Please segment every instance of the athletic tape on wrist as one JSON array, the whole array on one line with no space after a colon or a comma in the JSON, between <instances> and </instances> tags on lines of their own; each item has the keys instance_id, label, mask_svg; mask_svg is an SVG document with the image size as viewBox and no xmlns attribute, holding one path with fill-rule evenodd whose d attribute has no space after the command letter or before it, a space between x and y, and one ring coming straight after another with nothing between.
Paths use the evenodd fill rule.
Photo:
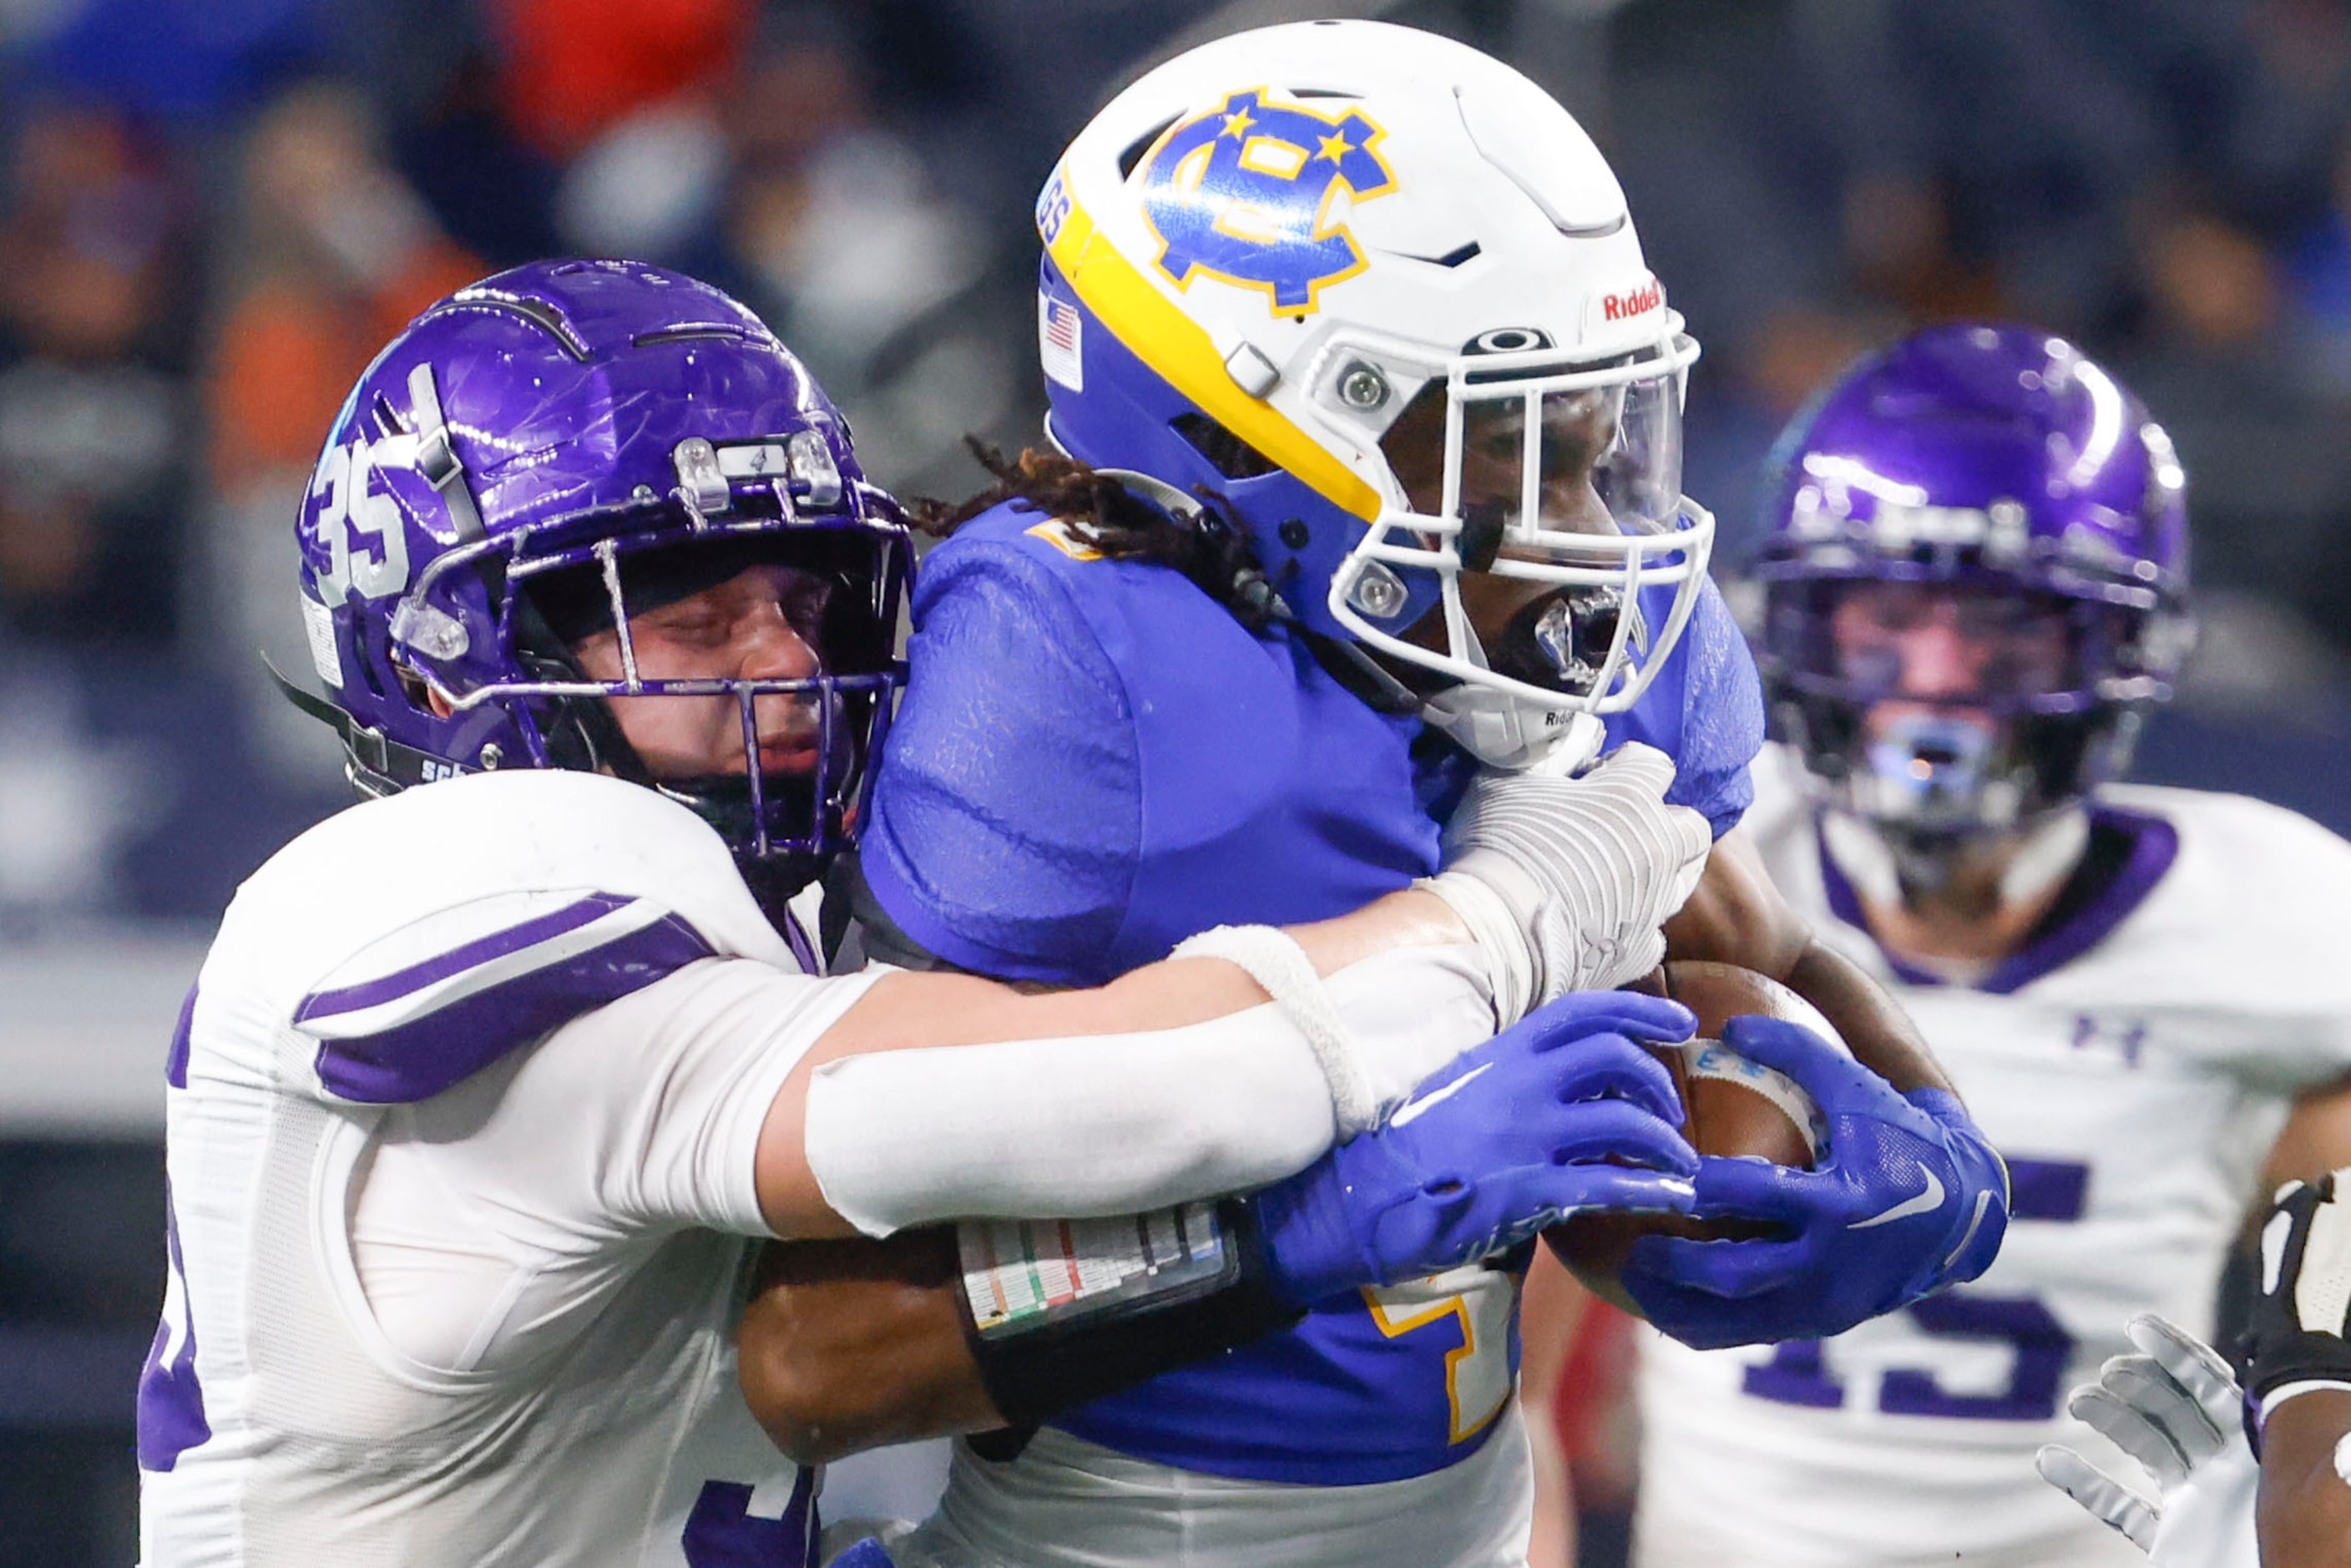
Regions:
<instances>
[{"instance_id":1,"label":"athletic tape on wrist","mask_svg":"<svg viewBox=\"0 0 2351 1568\"><path fill-rule=\"evenodd\" d=\"M1031 1429L1058 1413L1294 1324L1304 1312L1272 1289L1258 1224L1245 1202L1228 1198L1112 1218L1068 1221L965 1221L957 1227L967 1341L990 1401L1009 1427Z\"/></svg>"},{"instance_id":2,"label":"athletic tape on wrist","mask_svg":"<svg viewBox=\"0 0 2351 1568\"><path fill-rule=\"evenodd\" d=\"M1525 923L1532 916L1514 909L1505 895L1481 877L1459 872L1443 872L1435 877L1417 879L1412 886L1441 898L1464 924L1486 961L1498 1028L1507 1028L1523 1017L1541 988L1539 953Z\"/></svg>"},{"instance_id":3,"label":"athletic tape on wrist","mask_svg":"<svg viewBox=\"0 0 2351 1568\"><path fill-rule=\"evenodd\" d=\"M1155 1299L1189 1294L1224 1280L1232 1267L1230 1247L1211 1203L1195 1202L1141 1215L1060 1220L995 1219L965 1221L956 1228L963 1285L974 1328L982 1338L998 1339L1123 1308L1141 1309Z\"/></svg>"},{"instance_id":4,"label":"athletic tape on wrist","mask_svg":"<svg viewBox=\"0 0 2351 1568\"><path fill-rule=\"evenodd\" d=\"M1373 1126L1379 1105L1362 1071L1343 1023L1313 964L1295 940L1277 928L1265 925L1222 925L1191 936L1175 947L1170 958L1216 957L1235 964L1250 976L1283 1010L1306 1040L1329 1084L1338 1140L1343 1143Z\"/></svg>"}]
</instances>

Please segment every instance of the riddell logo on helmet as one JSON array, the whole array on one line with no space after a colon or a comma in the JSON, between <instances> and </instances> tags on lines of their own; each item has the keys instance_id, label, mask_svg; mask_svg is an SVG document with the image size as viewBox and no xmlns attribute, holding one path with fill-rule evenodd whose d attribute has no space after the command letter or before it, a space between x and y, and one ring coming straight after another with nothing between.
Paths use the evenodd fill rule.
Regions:
<instances>
[{"instance_id":1,"label":"riddell logo on helmet","mask_svg":"<svg viewBox=\"0 0 2351 1568\"><path fill-rule=\"evenodd\" d=\"M1659 308L1663 303L1662 287L1653 277L1646 286L1628 292L1604 294L1598 301L1603 321L1614 322L1627 320Z\"/></svg>"}]
</instances>

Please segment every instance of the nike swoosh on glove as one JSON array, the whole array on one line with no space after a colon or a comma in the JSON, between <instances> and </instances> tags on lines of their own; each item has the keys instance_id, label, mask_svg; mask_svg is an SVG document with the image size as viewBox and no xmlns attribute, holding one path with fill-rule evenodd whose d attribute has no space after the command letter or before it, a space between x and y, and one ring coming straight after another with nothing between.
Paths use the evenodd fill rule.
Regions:
<instances>
[{"instance_id":1,"label":"nike swoosh on glove","mask_svg":"<svg viewBox=\"0 0 2351 1568\"><path fill-rule=\"evenodd\" d=\"M2069 1446L2045 1445L2036 1452L2036 1468L2042 1478L2148 1554L2158 1568L2212 1568L2216 1563L2256 1562L2252 1506L2260 1471L2241 1429L2243 1396L2220 1356L2192 1335L2157 1314L2139 1314L2126 1328L2140 1354L2116 1356L2104 1363L2098 1381L2073 1391L2068 1412L2107 1437L2144 1469L2145 1476L2126 1476L2100 1467Z\"/></svg>"},{"instance_id":2,"label":"nike swoosh on glove","mask_svg":"<svg viewBox=\"0 0 2351 1568\"><path fill-rule=\"evenodd\" d=\"M1752 1158L1705 1158L1700 1161L1693 1217L1764 1222L1786 1232L1773 1239L1704 1241L1654 1236L1635 1242L1620 1279L1655 1327L1698 1348L1828 1337L1941 1288L1980 1276L1996 1254L2007 1223L2009 1198L2006 1167L1953 1095L1928 1088L1903 1094L1827 1040L1790 1020L1746 1015L1729 1019L1723 1036L1729 1048L1796 1081L1816 1101L1829 1131L1814 1169L1799 1170Z\"/></svg>"},{"instance_id":3,"label":"nike swoosh on glove","mask_svg":"<svg viewBox=\"0 0 2351 1568\"><path fill-rule=\"evenodd\" d=\"M1331 1151L1306 1170L1259 1193L1254 1200L1273 1285L1289 1301L1303 1306L1364 1285L1421 1278L1505 1250L1568 1214L1593 1208L1676 1214L1688 1210L1698 1157L1677 1131L1683 1114L1670 1075L1642 1042L1687 1040L1695 1017L1677 1003L1626 993L1573 995L1539 1010L1433 1075L1382 1125Z\"/></svg>"}]
</instances>

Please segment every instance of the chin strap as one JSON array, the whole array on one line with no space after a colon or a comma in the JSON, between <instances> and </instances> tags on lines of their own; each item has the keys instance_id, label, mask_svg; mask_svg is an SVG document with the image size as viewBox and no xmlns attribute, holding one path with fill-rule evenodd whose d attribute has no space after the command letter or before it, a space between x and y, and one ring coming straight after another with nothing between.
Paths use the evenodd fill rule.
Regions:
<instances>
[{"instance_id":1,"label":"chin strap","mask_svg":"<svg viewBox=\"0 0 2351 1568\"><path fill-rule=\"evenodd\" d=\"M2090 827L2088 812L2076 803L2058 810L2030 827L2001 876L2000 892L2004 903L2019 903L2046 894L2064 880L2080 862L2089 845Z\"/></svg>"},{"instance_id":2,"label":"chin strap","mask_svg":"<svg viewBox=\"0 0 2351 1568\"><path fill-rule=\"evenodd\" d=\"M1526 772L1555 777L1572 777L1597 758L1605 737L1604 722L1593 712L1536 708L1509 694L1465 683L1427 700L1422 713L1426 722L1447 734L1486 766L1507 772Z\"/></svg>"},{"instance_id":3,"label":"chin strap","mask_svg":"<svg viewBox=\"0 0 2351 1568\"><path fill-rule=\"evenodd\" d=\"M346 750L346 775L354 788L370 796L379 798L417 785L475 770L388 738L380 730L360 724L351 715L324 697L303 689L282 674L265 653L259 657L282 695L298 709L333 728Z\"/></svg>"},{"instance_id":4,"label":"chin strap","mask_svg":"<svg viewBox=\"0 0 2351 1568\"><path fill-rule=\"evenodd\" d=\"M1881 824L1832 807L1819 814L1821 837L1830 859L1867 901L1884 904L1904 904L1911 891L1938 889L1948 883L1961 854L1985 841L1985 835L1913 835L1895 824ZM1997 886L2001 904L2016 904L2043 895L2074 873L2090 845L2089 813L2077 802L2045 813L2024 826L1996 834L2007 847Z\"/></svg>"}]
</instances>

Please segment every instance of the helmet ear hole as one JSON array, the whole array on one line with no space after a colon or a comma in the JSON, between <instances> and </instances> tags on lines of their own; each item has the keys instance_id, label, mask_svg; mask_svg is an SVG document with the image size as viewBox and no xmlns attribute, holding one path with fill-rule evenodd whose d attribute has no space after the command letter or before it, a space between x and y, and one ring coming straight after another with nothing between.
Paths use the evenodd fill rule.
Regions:
<instances>
[{"instance_id":1,"label":"helmet ear hole","mask_svg":"<svg viewBox=\"0 0 2351 1568\"><path fill-rule=\"evenodd\" d=\"M379 702L387 701L389 695L379 669L374 649L366 645L365 640L361 639L355 663L362 683L371 695Z\"/></svg>"},{"instance_id":2,"label":"helmet ear hole","mask_svg":"<svg viewBox=\"0 0 2351 1568\"><path fill-rule=\"evenodd\" d=\"M401 690L413 707L422 712L434 712L431 689L422 675L395 655L392 664L393 671Z\"/></svg>"}]
</instances>

